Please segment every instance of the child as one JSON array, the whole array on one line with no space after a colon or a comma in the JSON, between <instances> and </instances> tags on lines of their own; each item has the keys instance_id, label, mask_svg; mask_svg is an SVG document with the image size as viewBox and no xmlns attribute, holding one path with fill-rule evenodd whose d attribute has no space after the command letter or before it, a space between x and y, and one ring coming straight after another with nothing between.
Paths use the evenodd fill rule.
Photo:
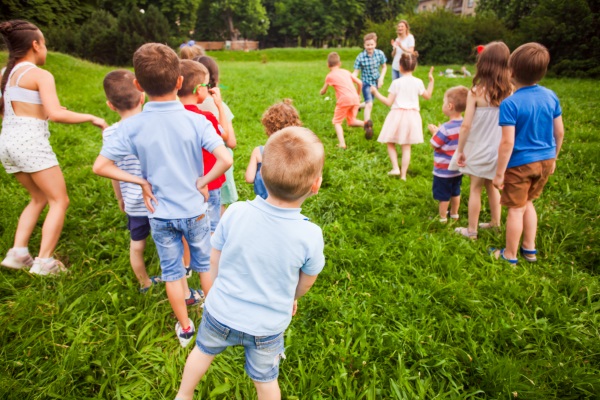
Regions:
<instances>
[{"instance_id":1,"label":"child","mask_svg":"<svg viewBox=\"0 0 600 400\"><path fill-rule=\"evenodd\" d=\"M332 122L334 126L339 143L338 147L346 150L346 145L342 125L343 120L346 119L349 126L360 127L364 127L364 122L356 119L360 102L360 94L362 87L362 82L348 71L341 68L341 62L338 53L333 52L328 55L328 66L331 72L327 76L323 87L320 92L321 96L326 93L328 86L333 86L335 90L337 101L333 119ZM358 85L355 88L354 84Z\"/></svg>"},{"instance_id":2,"label":"child","mask_svg":"<svg viewBox=\"0 0 600 400\"><path fill-rule=\"evenodd\" d=\"M502 127L502 138L500 143L497 170L493 182L494 186L502 190L501 204L508 208L506 227L506 248L501 250L491 249L496 258L500 258L512 264L517 264L517 253L521 236L524 237L519 251L527 262L537 262L535 241L537 228L537 214L532 201L540 196L549 176L555 172L557 158L563 142L564 132L560 103L554 92L536 84L545 76L550 58L548 51L545 47L537 43L527 43L516 49L510 56L509 65L515 92L501 103L499 123Z\"/></svg>"},{"instance_id":3,"label":"child","mask_svg":"<svg viewBox=\"0 0 600 400\"><path fill-rule=\"evenodd\" d=\"M458 170L470 176L470 191L468 207L468 227L455 228L455 232L469 239L477 239L478 228L484 229L499 228L501 221L500 194L492 184L496 169L497 159L497 150L501 136L501 129L498 124L499 108L501 101L511 94L512 87L509 79L508 60L510 52L507 46L501 42L494 42L487 45L478 56L476 67L477 69L467 101L467 106L463 123L460 129L458 147L450 164L449 170ZM484 186L487 192L490 209L491 221L486 223L479 223L479 218L481 207L481 193Z\"/></svg>"},{"instance_id":4,"label":"child","mask_svg":"<svg viewBox=\"0 0 600 400\"><path fill-rule=\"evenodd\" d=\"M402 77L393 81L389 89L389 94L387 98L380 94L374 86L370 88L376 98L392 109L387 116L377 142L386 143L389 157L392 164L392 169L387 175L398 176L405 181L410 161L411 144L423 143L422 121L419 110L419 95L426 99L430 99L434 88L433 67L429 71L429 83L426 91L422 80L411 75L417 66L417 57L409 53L403 53L400 59L400 69ZM396 144L400 144L402 148L402 166L400 171L398 164Z\"/></svg>"},{"instance_id":5,"label":"child","mask_svg":"<svg viewBox=\"0 0 600 400\"><path fill-rule=\"evenodd\" d=\"M401 75L399 68L399 62L400 58L403 53L413 53L415 46L415 38L410 32L410 28L408 22L405 20L400 20L397 26L397 38L390 41L393 48L392 53L393 60L392 63L392 80L398 79Z\"/></svg>"},{"instance_id":6,"label":"child","mask_svg":"<svg viewBox=\"0 0 600 400\"><path fill-rule=\"evenodd\" d=\"M269 193L267 200L257 197L253 201L236 203L227 210L212 239L211 271L216 278L212 289L206 300L204 312L195 347L188 357L177 399L191 400L196 386L209 367L215 356L230 346L243 345L246 357L245 370L254 382L259 399L280 399L281 395L277 380L280 360L284 357L284 332L297 310L297 300L305 294L315 282L325 263L322 230L300 213L302 204L308 197L318 193L324 161L324 148L315 134L305 128L291 127L277 132L268 139L264 152L263 178Z\"/></svg>"},{"instance_id":7,"label":"child","mask_svg":"<svg viewBox=\"0 0 600 400\"><path fill-rule=\"evenodd\" d=\"M360 70L362 84L363 82L362 91L365 103L364 114L364 120L365 138L371 139L373 135L373 124L370 117L373 105L373 100L371 87L378 88L382 87L387 68L386 64L387 60L384 53L380 50L376 49L376 44L377 38L375 33L369 33L364 36L364 46L365 50L358 55L355 61L353 75L357 77ZM379 69L381 66L381 74Z\"/></svg>"},{"instance_id":8,"label":"child","mask_svg":"<svg viewBox=\"0 0 600 400\"><path fill-rule=\"evenodd\" d=\"M113 180L112 185L121 211L126 213L128 222L127 227L130 232L130 258L131 266L141 286L140 292L145 294L152 285L160 282L160 278L155 276L149 277L146 270L144 259L144 252L146 245L146 239L150 233L150 225L140 186L127 182L120 182ZM128 118L141 112L145 97L145 94L138 91L134 84L135 75L131 72L126 70L115 70L106 75L103 82L104 89L107 99L107 104L110 109L118 113L121 118L121 122ZM129 155L116 163L117 167L131 174L141 178L141 168L139 160L133 155ZM107 141L117 130L120 123L119 121L103 131L103 140Z\"/></svg>"},{"instance_id":9,"label":"child","mask_svg":"<svg viewBox=\"0 0 600 400\"><path fill-rule=\"evenodd\" d=\"M276 132L286 127L295 126L303 126L297 111L292 105L292 100L288 99L284 99L284 101L273 105L266 110L262 117L261 122L268 137L272 135ZM264 146L259 146L254 148L247 168L245 174L246 183L254 183L254 191L256 195L266 199L268 194L262 178L261 170Z\"/></svg>"},{"instance_id":10,"label":"child","mask_svg":"<svg viewBox=\"0 0 600 400\"><path fill-rule=\"evenodd\" d=\"M200 273L203 290L208 293L212 283L209 272L210 227L206 216L207 184L223 174L232 161L211 123L204 117L187 111L177 99L177 90L182 86L178 55L166 45L149 43L142 46L134 53L133 60L137 89L148 94L149 100L142 112L123 121L111 139L105 143L92 169L98 175L121 181L136 183L142 187L145 204L148 209L152 236L156 245L169 301L178 321L175 328L180 344L185 348L194 335L194 326L187 313L184 288L185 270L182 261L183 246L181 242L182 236L186 238L191 250L191 268ZM117 168L113 163L130 154L136 154L141 163L142 175L148 179L139 178ZM217 160L212 170L204 176L201 147L213 153Z\"/></svg>"},{"instance_id":11,"label":"child","mask_svg":"<svg viewBox=\"0 0 600 400\"><path fill-rule=\"evenodd\" d=\"M205 54L204 49L193 40L180 44L180 59L192 59L196 57L204 56Z\"/></svg>"},{"instance_id":12,"label":"child","mask_svg":"<svg viewBox=\"0 0 600 400\"><path fill-rule=\"evenodd\" d=\"M223 108L223 112L216 106L214 96L209 96L197 107L201 110L210 112L217 118L227 135L225 140L225 144L231 156L233 157L233 150L237 145L235 133L232 124L233 114L225 102L221 102ZM236 202L239 198L233 174L234 167L233 165L225 172L226 180L221 190L221 215L225 210L225 206ZM211 91L218 90L219 78L219 70L215 60L208 56L194 57L194 60L205 66L209 72L209 85L208 87Z\"/></svg>"},{"instance_id":13,"label":"child","mask_svg":"<svg viewBox=\"0 0 600 400\"><path fill-rule=\"evenodd\" d=\"M462 114L465 110L468 93L468 89L463 86L457 86L447 90L444 95L442 111L451 120L438 127L432 124L427 127L434 136L430 140L431 146L435 149L434 154L433 186L432 190L434 199L439 201L439 217L442 224L447 222L448 208L450 204L450 217L455 220L459 220L458 211L460 204L460 193L462 181L462 173L448 170L449 163L455 151L458 141L458 134L462 121Z\"/></svg>"},{"instance_id":14,"label":"child","mask_svg":"<svg viewBox=\"0 0 600 400\"><path fill-rule=\"evenodd\" d=\"M3 116L2 130L0 137L0 160L8 174L12 174L29 193L31 200L20 216L14 240L14 244L0 264L6 267L18 269L31 266L30 273L44 275L57 273L66 270L60 261L52 257L62 230L66 211L69 201L64 178L55 155L49 142L48 121L73 124L87 122L103 129L107 127L104 120L89 114L82 114L69 111L62 107L57 96L54 79L51 73L37 67L45 64L47 51L43 34L35 25L23 20L13 20L0 23L0 32L9 51L6 70L2 78L0 112ZM40 250L35 260L29 254L28 243L39 217L47 204L49 208L42 230Z\"/></svg>"}]
</instances>

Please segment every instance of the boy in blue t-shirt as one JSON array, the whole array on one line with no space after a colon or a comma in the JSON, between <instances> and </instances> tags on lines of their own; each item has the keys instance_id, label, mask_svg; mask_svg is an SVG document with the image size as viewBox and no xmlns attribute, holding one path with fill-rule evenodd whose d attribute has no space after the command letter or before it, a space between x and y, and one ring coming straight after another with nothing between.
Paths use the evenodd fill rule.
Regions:
<instances>
[{"instance_id":1,"label":"boy in blue t-shirt","mask_svg":"<svg viewBox=\"0 0 600 400\"><path fill-rule=\"evenodd\" d=\"M183 253L182 236L186 238L190 248L191 260L190 267L199 274L204 293L208 293L212 284L210 273L210 228L207 216L208 183L224 173L232 164L232 159L211 123L203 116L187 111L176 95L183 82L177 54L167 46L155 43L149 43L142 46L134 53L133 60L137 89L146 93L149 99L142 112L128 118L120 123L116 133L106 141L92 169L96 174L116 180L134 183L141 186L145 205L150 212L149 216L151 231L159 256L162 273L161 279L165 282L168 299L178 321L174 330L183 348L192 340L195 331L193 322L189 319L185 300L186 292L184 284L186 273L182 260ZM142 177L135 176L119 169L114 163L131 154L140 160ZM213 153L216 159L213 169L205 175L201 148Z\"/></svg>"},{"instance_id":2,"label":"boy in blue t-shirt","mask_svg":"<svg viewBox=\"0 0 600 400\"><path fill-rule=\"evenodd\" d=\"M564 131L560 103L554 92L536 84L545 76L550 59L550 55L545 47L537 43L527 43L516 49L511 55L509 61L515 92L501 103L499 123L502 127L502 139L498 150L499 154L496 176L493 181L494 186L501 190L501 204L508 208L506 227L506 249L490 249L490 254L516 265L518 250L527 262L537 262L535 241L537 228L537 214L532 201L540 196L549 176L555 172L556 160L562 146ZM523 240L519 250L519 243L522 235Z\"/></svg>"},{"instance_id":3,"label":"boy in blue t-shirt","mask_svg":"<svg viewBox=\"0 0 600 400\"><path fill-rule=\"evenodd\" d=\"M238 202L230 206L223 216L212 238L211 273L215 278L213 287L205 302L204 313L194 348L187 359L177 400L191 400L196 387L217 354L231 346L242 345L245 351L245 370L254 382L259 399L281 398L278 382L279 364L284 355L284 333L297 309L297 300L305 294L315 282L325 263L322 230L301 214L301 204L309 197L317 193L321 184L324 159L324 148L316 135L307 129L298 127L287 127L271 135L264 149L261 172L268 194L267 200L258 196L252 201Z\"/></svg>"}]
</instances>

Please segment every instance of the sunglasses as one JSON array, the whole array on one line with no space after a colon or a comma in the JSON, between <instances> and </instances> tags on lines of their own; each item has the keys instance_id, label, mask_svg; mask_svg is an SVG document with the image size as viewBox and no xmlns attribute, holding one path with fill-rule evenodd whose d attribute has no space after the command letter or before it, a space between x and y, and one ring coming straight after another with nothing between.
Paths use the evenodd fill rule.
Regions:
<instances>
[{"instance_id":1,"label":"sunglasses","mask_svg":"<svg viewBox=\"0 0 600 400\"><path fill-rule=\"evenodd\" d=\"M207 87L209 89L213 86L209 83L200 83L202 84L198 84L195 88L194 86L193 94L196 94L199 87Z\"/></svg>"}]
</instances>

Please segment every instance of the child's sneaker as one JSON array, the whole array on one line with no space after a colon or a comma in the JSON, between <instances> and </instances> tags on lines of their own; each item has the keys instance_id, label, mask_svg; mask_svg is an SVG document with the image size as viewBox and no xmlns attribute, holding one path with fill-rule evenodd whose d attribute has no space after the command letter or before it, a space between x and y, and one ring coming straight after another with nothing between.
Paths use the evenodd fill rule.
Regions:
<instances>
[{"instance_id":1,"label":"child's sneaker","mask_svg":"<svg viewBox=\"0 0 600 400\"><path fill-rule=\"evenodd\" d=\"M204 300L204 295L202 290L190 289L190 295L185 300L187 306L192 306L200 304L203 304Z\"/></svg>"},{"instance_id":2,"label":"child's sneaker","mask_svg":"<svg viewBox=\"0 0 600 400\"><path fill-rule=\"evenodd\" d=\"M373 124L372 120L369 120L364 123L365 138L368 140L370 140L373 136Z\"/></svg>"},{"instance_id":3,"label":"child's sneaker","mask_svg":"<svg viewBox=\"0 0 600 400\"><path fill-rule=\"evenodd\" d=\"M195 332L195 328L192 320L190 318L189 323L190 323L190 327L189 331L185 332L184 331L181 326L179 322L177 322L175 327L176 333L182 347L185 348L193 338Z\"/></svg>"},{"instance_id":4,"label":"child's sneaker","mask_svg":"<svg viewBox=\"0 0 600 400\"><path fill-rule=\"evenodd\" d=\"M20 257L14 249L10 249L7 253L6 257L4 259L0 264L5 267L15 269L20 269L24 267L31 267L33 263L33 259L30 254L21 255Z\"/></svg>"},{"instance_id":5,"label":"child's sneaker","mask_svg":"<svg viewBox=\"0 0 600 400\"><path fill-rule=\"evenodd\" d=\"M54 259L50 259L49 261L43 261L43 259L36 257L31 268L29 272L33 274L42 275L57 274L61 272L66 272L67 270L63 263L59 261Z\"/></svg>"},{"instance_id":6,"label":"child's sneaker","mask_svg":"<svg viewBox=\"0 0 600 400\"><path fill-rule=\"evenodd\" d=\"M149 278L151 282L150 286L144 288L140 288L139 291L140 293L144 294L148 292L152 286L154 286L162 282L161 278L157 276L153 276Z\"/></svg>"},{"instance_id":7,"label":"child's sneaker","mask_svg":"<svg viewBox=\"0 0 600 400\"><path fill-rule=\"evenodd\" d=\"M193 269L192 271L191 267L185 267L186 273L186 275L185 275L187 279L191 278L193 275Z\"/></svg>"}]
</instances>

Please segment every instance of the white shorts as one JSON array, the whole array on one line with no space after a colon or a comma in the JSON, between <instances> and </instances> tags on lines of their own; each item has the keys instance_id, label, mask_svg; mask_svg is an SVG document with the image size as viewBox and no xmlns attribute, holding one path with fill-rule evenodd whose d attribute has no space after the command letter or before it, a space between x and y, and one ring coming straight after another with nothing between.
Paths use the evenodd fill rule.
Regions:
<instances>
[{"instance_id":1,"label":"white shorts","mask_svg":"<svg viewBox=\"0 0 600 400\"><path fill-rule=\"evenodd\" d=\"M7 173L11 174L19 172L32 173L44 170L58 165L57 157L53 151L48 139L50 135L47 121L28 117L17 117L13 116L4 119L0 136L0 160Z\"/></svg>"}]
</instances>

